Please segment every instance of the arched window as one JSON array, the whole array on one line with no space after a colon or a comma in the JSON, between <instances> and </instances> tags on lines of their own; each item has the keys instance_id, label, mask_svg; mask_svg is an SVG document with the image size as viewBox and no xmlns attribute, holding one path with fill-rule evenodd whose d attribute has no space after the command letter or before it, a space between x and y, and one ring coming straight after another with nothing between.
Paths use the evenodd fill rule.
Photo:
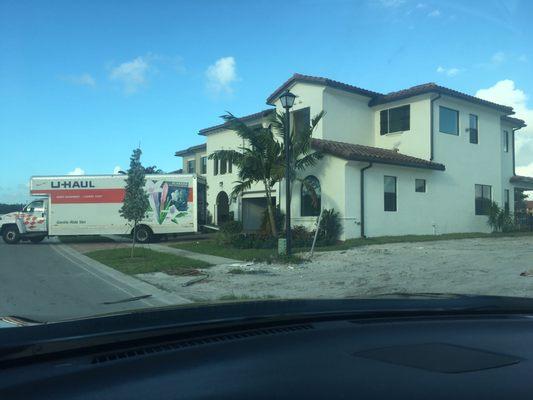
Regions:
<instances>
[{"instance_id":1,"label":"arched window","mask_svg":"<svg viewBox=\"0 0 533 400\"><path fill-rule=\"evenodd\" d=\"M310 175L305 178L302 182L301 191L301 216L317 216L320 214L321 206L321 189L319 181L316 177Z\"/></svg>"}]
</instances>

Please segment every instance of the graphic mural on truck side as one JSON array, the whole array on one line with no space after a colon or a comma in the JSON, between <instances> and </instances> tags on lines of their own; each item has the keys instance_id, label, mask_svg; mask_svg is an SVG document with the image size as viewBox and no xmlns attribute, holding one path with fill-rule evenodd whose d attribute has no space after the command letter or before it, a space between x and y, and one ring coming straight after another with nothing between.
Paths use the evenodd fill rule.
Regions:
<instances>
[{"instance_id":1,"label":"graphic mural on truck side","mask_svg":"<svg viewBox=\"0 0 533 400\"><path fill-rule=\"evenodd\" d=\"M148 214L148 219L156 222L160 224L171 222L178 224L184 220L193 219L193 188L189 186L187 182L147 180L147 190L149 197L150 208Z\"/></svg>"}]
</instances>

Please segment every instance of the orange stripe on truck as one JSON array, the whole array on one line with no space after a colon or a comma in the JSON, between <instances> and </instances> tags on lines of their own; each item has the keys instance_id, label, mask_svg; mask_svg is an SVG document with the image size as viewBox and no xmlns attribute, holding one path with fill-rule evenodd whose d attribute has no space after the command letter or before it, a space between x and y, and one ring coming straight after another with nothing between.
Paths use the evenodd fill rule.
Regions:
<instances>
[{"instance_id":1,"label":"orange stripe on truck","mask_svg":"<svg viewBox=\"0 0 533 400\"><path fill-rule=\"evenodd\" d=\"M77 189L73 190L69 189L61 190L32 190L31 195L46 194L50 194L51 203L55 204L92 203L122 203L125 195L125 189L111 188L109 189Z\"/></svg>"}]
</instances>

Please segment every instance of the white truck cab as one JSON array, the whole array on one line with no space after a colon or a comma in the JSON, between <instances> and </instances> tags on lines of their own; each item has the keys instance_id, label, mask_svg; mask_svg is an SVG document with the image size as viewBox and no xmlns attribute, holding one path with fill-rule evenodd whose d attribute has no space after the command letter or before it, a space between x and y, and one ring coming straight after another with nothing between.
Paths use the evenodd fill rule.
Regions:
<instances>
[{"instance_id":1,"label":"white truck cab","mask_svg":"<svg viewBox=\"0 0 533 400\"><path fill-rule=\"evenodd\" d=\"M19 212L13 212L0 216L0 233L4 241L9 244L13 244L17 243L21 240L28 240L33 243L37 243L43 240L48 234L48 217L47 213L48 207L48 198L44 198L34 200L28 204Z\"/></svg>"}]
</instances>

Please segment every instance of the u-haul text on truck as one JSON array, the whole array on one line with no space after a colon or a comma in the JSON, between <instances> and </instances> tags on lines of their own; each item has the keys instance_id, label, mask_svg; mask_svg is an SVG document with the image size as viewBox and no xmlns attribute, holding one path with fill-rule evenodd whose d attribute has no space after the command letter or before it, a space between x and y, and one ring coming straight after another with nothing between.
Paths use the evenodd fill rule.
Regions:
<instances>
[{"instance_id":1,"label":"u-haul text on truck","mask_svg":"<svg viewBox=\"0 0 533 400\"><path fill-rule=\"evenodd\" d=\"M86 176L33 176L30 181L30 194L39 198L30 203L21 211L0 216L0 227L3 240L8 243L18 243L21 239L39 242L47 236L117 234L133 234L133 226L120 215L119 211L123 204L127 175L88 175ZM147 176L145 189L148 195L149 207L146 217L137 228L136 239L140 242L147 242L156 235L196 232L201 224L205 223L206 203L205 180L195 175L160 174Z\"/></svg>"}]
</instances>

